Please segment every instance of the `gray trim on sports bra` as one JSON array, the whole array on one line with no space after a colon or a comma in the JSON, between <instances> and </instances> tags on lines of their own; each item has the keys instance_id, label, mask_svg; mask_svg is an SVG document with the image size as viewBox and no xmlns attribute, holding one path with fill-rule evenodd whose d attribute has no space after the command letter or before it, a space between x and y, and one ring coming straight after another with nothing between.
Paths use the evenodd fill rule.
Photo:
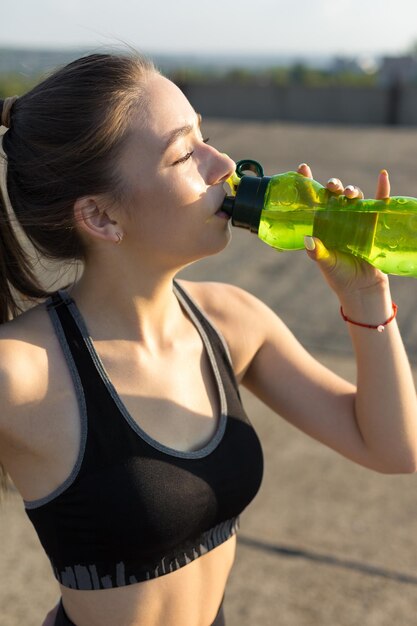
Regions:
<instances>
[{"instance_id":1,"label":"gray trim on sports bra","mask_svg":"<svg viewBox=\"0 0 417 626\"><path fill-rule=\"evenodd\" d=\"M68 366L75 391L79 409L81 433L79 450L75 464L69 476L54 490L46 496L35 500L23 500L26 509L33 509L42 506L55 498L65 491L75 480L80 470L85 451L87 436L87 413L84 392L81 380L71 352L67 343L61 323L57 314L53 307L48 310L53 326L62 349Z\"/></svg>"},{"instance_id":2,"label":"gray trim on sports bra","mask_svg":"<svg viewBox=\"0 0 417 626\"><path fill-rule=\"evenodd\" d=\"M218 427L212 439L202 448L192 451L180 451L164 445L153 438L140 427L130 414L113 385L96 350L83 318L78 308L72 298L68 303L68 308L76 323L83 337L91 356L102 379L120 411L133 430L145 441L154 448L168 455L181 458L195 459L205 457L215 449L224 435L227 421L227 405L225 392L213 350L204 328L180 293L174 289L176 295L200 334L208 355L210 363L217 385L217 389L220 402L220 415Z\"/></svg>"},{"instance_id":3,"label":"gray trim on sports bra","mask_svg":"<svg viewBox=\"0 0 417 626\"><path fill-rule=\"evenodd\" d=\"M216 326L211 319L209 319L205 313L201 308L196 302L194 298L190 296L189 292L185 292L189 301L191 301L194 306L199 312L206 321L213 329L221 342L227 356L230 364L233 370L233 364L231 354L227 343L222 334ZM184 299L175 282L174 283L174 291L177 296L181 301L181 304Z\"/></svg>"},{"instance_id":4,"label":"gray trim on sports bra","mask_svg":"<svg viewBox=\"0 0 417 626\"><path fill-rule=\"evenodd\" d=\"M199 449L191 451L180 451L164 445L153 438L145 432L131 416L112 383L96 350L84 320L75 302L64 289L59 292L74 320L84 340L94 364L106 387L121 413L131 428L147 443L156 449L170 456L187 459L195 459L202 458L211 454L223 438L227 423L227 399L214 353L208 337L202 325L185 299L174 283L173 289L176 296L199 333L205 347L216 383L220 406L220 414L216 431L213 437L206 445ZM63 351L70 373L73 382L80 414L81 434L80 446L76 462L69 476L54 490L46 496L35 500L24 500L25 509L33 509L41 506L53 500L66 490L75 480L80 470L85 451L87 436L87 414L83 386L59 318L52 306L48 310L58 339ZM213 328L220 339L230 360L230 354L222 336L192 299L194 305Z\"/></svg>"}]
</instances>

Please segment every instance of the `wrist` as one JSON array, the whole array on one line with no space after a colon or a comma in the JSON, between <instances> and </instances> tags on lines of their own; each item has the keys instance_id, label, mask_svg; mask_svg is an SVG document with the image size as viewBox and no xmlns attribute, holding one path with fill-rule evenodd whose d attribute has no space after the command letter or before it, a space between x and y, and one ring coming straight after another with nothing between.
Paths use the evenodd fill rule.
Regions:
<instances>
[{"instance_id":1,"label":"wrist","mask_svg":"<svg viewBox=\"0 0 417 626\"><path fill-rule=\"evenodd\" d=\"M383 332L386 326L394 320L397 314L398 306L392 301L392 312L390 316L384 322L377 324L372 324L360 322L349 318L344 312L342 306L340 308L340 312L342 317L344 321L355 326L373 330L377 330L379 332Z\"/></svg>"},{"instance_id":2,"label":"wrist","mask_svg":"<svg viewBox=\"0 0 417 626\"><path fill-rule=\"evenodd\" d=\"M343 316L358 323L367 325L376 326L383 324L392 316L394 311L392 299L388 284L386 285L378 285L374 287L347 294L340 298L341 309L343 313Z\"/></svg>"}]
</instances>

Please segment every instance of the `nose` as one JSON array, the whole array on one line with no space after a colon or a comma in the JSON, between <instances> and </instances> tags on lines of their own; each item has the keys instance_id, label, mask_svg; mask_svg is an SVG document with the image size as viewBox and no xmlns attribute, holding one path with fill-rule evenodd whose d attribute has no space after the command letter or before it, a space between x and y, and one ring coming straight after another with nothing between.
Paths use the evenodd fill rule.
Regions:
<instances>
[{"instance_id":1,"label":"nose","mask_svg":"<svg viewBox=\"0 0 417 626\"><path fill-rule=\"evenodd\" d=\"M208 172L207 181L208 186L225 182L236 170L236 164L227 154L219 152L211 146L206 146L213 150L212 161Z\"/></svg>"}]
</instances>

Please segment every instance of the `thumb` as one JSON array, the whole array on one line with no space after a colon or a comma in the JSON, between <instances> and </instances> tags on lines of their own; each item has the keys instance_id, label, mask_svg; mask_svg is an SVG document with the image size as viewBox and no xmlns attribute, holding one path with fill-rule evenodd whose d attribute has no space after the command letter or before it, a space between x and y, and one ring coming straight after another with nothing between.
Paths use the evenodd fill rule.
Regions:
<instances>
[{"instance_id":1,"label":"thumb","mask_svg":"<svg viewBox=\"0 0 417 626\"><path fill-rule=\"evenodd\" d=\"M321 241L321 240L316 237L306 236L304 238L304 243L308 256L313 260L320 263L324 267L330 268L334 266L335 262L335 257L334 253L328 250Z\"/></svg>"}]
</instances>

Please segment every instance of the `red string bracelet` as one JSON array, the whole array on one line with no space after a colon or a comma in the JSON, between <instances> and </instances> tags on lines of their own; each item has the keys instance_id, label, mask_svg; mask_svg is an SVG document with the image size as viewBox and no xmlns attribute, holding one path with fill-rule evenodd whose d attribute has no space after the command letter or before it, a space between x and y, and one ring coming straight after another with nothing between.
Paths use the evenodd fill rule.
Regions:
<instances>
[{"instance_id":1,"label":"red string bracelet","mask_svg":"<svg viewBox=\"0 0 417 626\"><path fill-rule=\"evenodd\" d=\"M342 307L340 307L340 311L341 315L345 322L362 327L377 330L378 332L382 332L385 330L385 326L394 320L397 314L398 307L393 301L392 306L392 314L386 321L381 324L377 325L372 325L359 322L353 320L347 317L344 313Z\"/></svg>"}]
</instances>

